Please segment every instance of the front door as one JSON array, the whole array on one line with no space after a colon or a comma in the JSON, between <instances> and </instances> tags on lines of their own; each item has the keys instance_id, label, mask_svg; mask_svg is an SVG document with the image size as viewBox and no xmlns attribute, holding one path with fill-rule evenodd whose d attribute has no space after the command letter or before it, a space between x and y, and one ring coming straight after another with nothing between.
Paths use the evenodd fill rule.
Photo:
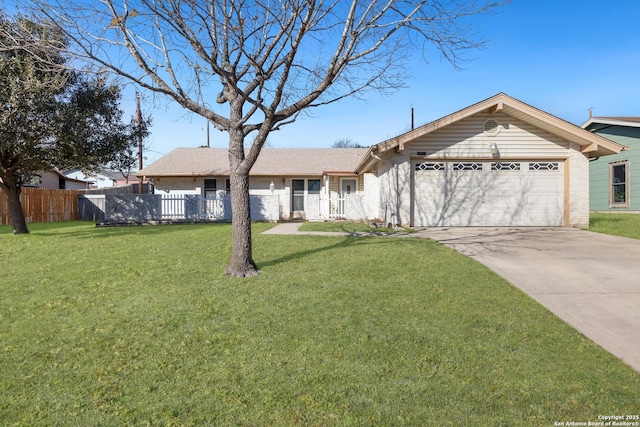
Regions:
<instances>
[{"instance_id":1,"label":"front door","mask_svg":"<svg viewBox=\"0 0 640 427\"><path fill-rule=\"evenodd\" d=\"M304 205L304 180L298 179L292 179L292 212L302 212L305 210Z\"/></svg>"},{"instance_id":2,"label":"front door","mask_svg":"<svg viewBox=\"0 0 640 427\"><path fill-rule=\"evenodd\" d=\"M355 194L357 191L357 183L356 179L342 179L341 182L341 197L343 197L347 194Z\"/></svg>"}]
</instances>

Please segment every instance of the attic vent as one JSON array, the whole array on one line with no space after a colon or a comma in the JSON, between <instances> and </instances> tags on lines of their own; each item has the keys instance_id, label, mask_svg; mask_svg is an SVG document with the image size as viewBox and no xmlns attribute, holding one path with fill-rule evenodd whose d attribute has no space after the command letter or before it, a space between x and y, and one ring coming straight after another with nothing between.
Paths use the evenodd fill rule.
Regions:
<instances>
[{"instance_id":1,"label":"attic vent","mask_svg":"<svg viewBox=\"0 0 640 427\"><path fill-rule=\"evenodd\" d=\"M488 119L483 122L482 127L483 132L488 136L495 136L499 133L501 129L499 124L496 120L492 119Z\"/></svg>"}]
</instances>

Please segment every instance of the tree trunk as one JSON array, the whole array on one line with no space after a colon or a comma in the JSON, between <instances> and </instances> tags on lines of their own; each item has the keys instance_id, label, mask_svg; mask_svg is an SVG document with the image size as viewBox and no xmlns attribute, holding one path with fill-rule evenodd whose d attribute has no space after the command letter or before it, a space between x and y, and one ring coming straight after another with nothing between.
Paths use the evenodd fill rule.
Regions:
<instances>
[{"instance_id":1,"label":"tree trunk","mask_svg":"<svg viewBox=\"0 0 640 427\"><path fill-rule=\"evenodd\" d=\"M249 189L249 173L251 166L244 164L244 137L240 128L229 132L230 141L229 146L230 182L232 217L232 249L231 258L225 270L226 275L233 277L248 277L258 275L259 271L252 257L252 247L251 224Z\"/></svg>"},{"instance_id":2,"label":"tree trunk","mask_svg":"<svg viewBox=\"0 0 640 427\"><path fill-rule=\"evenodd\" d=\"M21 190L21 186L9 185L1 185L7 197L13 229L13 234L25 234L29 233L24 215L20 198Z\"/></svg>"}]
</instances>

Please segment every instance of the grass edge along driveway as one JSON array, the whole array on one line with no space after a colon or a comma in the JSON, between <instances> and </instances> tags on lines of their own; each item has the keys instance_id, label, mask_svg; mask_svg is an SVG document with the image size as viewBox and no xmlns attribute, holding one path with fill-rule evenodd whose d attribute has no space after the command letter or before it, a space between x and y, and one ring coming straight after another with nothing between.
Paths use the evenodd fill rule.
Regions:
<instances>
[{"instance_id":1,"label":"grass edge along driveway","mask_svg":"<svg viewBox=\"0 0 640 427\"><path fill-rule=\"evenodd\" d=\"M6 425L546 425L570 421L598 421L598 415L640 414L640 375L575 331L485 267L437 243L423 239L305 236L261 236L269 224L254 225L254 255L264 274L250 279L227 279L222 273L230 248L229 224L98 229L87 223L32 224L30 236L12 236L8 228L0 227L0 417Z\"/></svg>"}]
</instances>

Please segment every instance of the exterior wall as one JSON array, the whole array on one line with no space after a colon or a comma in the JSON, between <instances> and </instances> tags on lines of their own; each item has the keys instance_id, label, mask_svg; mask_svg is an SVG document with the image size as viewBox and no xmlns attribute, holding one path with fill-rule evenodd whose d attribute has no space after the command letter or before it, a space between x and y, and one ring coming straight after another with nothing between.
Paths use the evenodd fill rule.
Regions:
<instances>
[{"instance_id":1,"label":"exterior wall","mask_svg":"<svg viewBox=\"0 0 640 427\"><path fill-rule=\"evenodd\" d=\"M105 219L109 221L134 221L138 222L154 220L161 218L161 197L157 195L105 195Z\"/></svg>"},{"instance_id":2,"label":"exterior wall","mask_svg":"<svg viewBox=\"0 0 640 427\"><path fill-rule=\"evenodd\" d=\"M571 148L569 151L570 157L568 161L569 171L569 186L568 221L567 226L585 228L589 226L589 160L587 156L580 152L580 147L576 145L572 144Z\"/></svg>"},{"instance_id":3,"label":"exterior wall","mask_svg":"<svg viewBox=\"0 0 640 427\"><path fill-rule=\"evenodd\" d=\"M56 189L60 189L60 177L57 173L49 172L40 173L38 188ZM81 182L69 180L65 180L65 189L70 190L77 190L88 189L90 186L88 182Z\"/></svg>"},{"instance_id":4,"label":"exterior wall","mask_svg":"<svg viewBox=\"0 0 640 427\"><path fill-rule=\"evenodd\" d=\"M87 181L92 182L92 188L108 188L116 186L116 181L109 177L102 174L94 174L89 176L80 171L73 171L64 175L73 179Z\"/></svg>"},{"instance_id":5,"label":"exterior wall","mask_svg":"<svg viewBox=\"0 0 640 427\"><path fill-rule=\"evenodd\" d=\"M59 175L49 172L44 173L40 174L39 184L39 188L59 189Z\"/></svg>"},{"instance_id":6,"label":"exterior wall","mask_svg":"<svg viewBox=\"0 0 640 427\"><path fill-rule=\"evenodd\" d=\"M398 225L407 226L411 226L411 207L412 197L411 170L410 153L408 149L398 153L392 153L392 155L383 157L378 167L378 193L377 197L378 205L378 214L376 217L382 220L385 224L394 223Z\"/></svg>"},{"instance_id":7,"label":"exterior wall","mask_svg":"<svg viewBox=\"0 0 640 427\"><path fill-rule=\"evenodd\" d=\"M627 147L628 150L614 155L606 156L590 162L590 179L589 183L590 195L590 210L595 211L609 211L613 212L640 211L640 128L636 128L617 126L612 126L595 133ZM629 207L609 207L609 187L610 183L609 170L609 164L625 160L629 160Z\"/></svg>"},{"instance_id":8,"label":"exterior wall","mask_svg":"<svg viewBox=\"0 0 640 427\"><path fill-rule=\"evenodd\" d=\"M365 219L370 219L380 220L380 201L379 178L373 173L363 173L363 192L365 199Z\"/></svg>"},{"instance_id":9,"label":"exterior wall","mask_svg":"<svg viewBox=\"0 0 640 427\"><path fill-rule=\"evenodd\" d=\"M250 195L273 196L278 196L277 203L277 210L279 214L279 218L289 217L290 207L290 186L286 188L285 181L282 177L250 177ZM226 178L218 179L218 188L224 188ZM270 187L271 183L275 186L272 194ZM220 187L220 183L222 180L223 187Z\"/></svg>"},{"instance_id":10,"label":"exterior wall","mask_svg":"<svg viewBox=\"0 0 640 427\"><path fill-rule=\"evenodd\" d=\"M203 178L179 177L166 178L157 178L151 182L154 184L154 194L173 194L177 195L182 194L190 194L201 195L203 186Z\"/></svg>"},{"instance_id":11,"label":"exterior wall","mask_svg":"<svg viewBox=\"0 0 640 427\"><path fill-rule=\"evenodd\" d=\"M567 157L568 142L550 133L532 126L522 121L503 113L490 114L485 113L472 116L416 139L410 146L410 155L422 158L452 159L463 158L493 158L489 145L496 143L499 151L499 158L523 159L538 158L550 159ZM487 120L496 120L500 126L500 132L494 136L487 135L483 131L483 123Z\"/></svg>"}]
</instances>

